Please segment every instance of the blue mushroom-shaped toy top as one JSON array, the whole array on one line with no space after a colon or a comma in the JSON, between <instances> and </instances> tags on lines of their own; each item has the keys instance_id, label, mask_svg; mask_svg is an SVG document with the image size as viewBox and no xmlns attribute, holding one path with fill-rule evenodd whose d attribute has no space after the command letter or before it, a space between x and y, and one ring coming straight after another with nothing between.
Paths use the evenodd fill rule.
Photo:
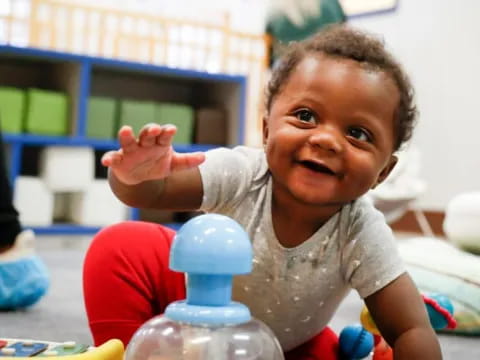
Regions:
<instances>
[{"instance_id":1,"label":"blue mushroom-shaped toy top","mask_svg":"<svg viewBox=\"0 0 480 360\"><path fill-rule=\"evenodd\" d=\"M187 273L187 300L175 302L167 307L165 313L169 318L186 323L207 325L238 324L250 321L251 317L249 310L245 305L231 301L233 275L250 273L252 266L252 247L248 236L242 227L232 219L226 216L215 214L208 214L195 217L184 224L180 229L174 239L170 254L170 269Z\"/></svg>"},{"instance_id":2,"label":"blue mushroom-shaped toy top","mask_svg":"<svg viewBox=\"0 0 480 360\"><path fill-rule=\"evenodd\" d=\"M217 274L232 275L250 273L252 266L252 247L248 236L242 227L235 221L227 216L216 214L204 214L191 219L182 226L175 237L170 256L170 269L193 274Z\"/></svg>"}]
</instances>

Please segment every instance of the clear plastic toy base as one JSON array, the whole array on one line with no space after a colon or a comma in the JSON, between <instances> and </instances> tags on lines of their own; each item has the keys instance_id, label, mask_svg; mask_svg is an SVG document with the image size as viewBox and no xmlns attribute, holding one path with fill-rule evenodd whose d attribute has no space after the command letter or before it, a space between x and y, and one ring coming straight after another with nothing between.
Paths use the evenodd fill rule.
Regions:
<instances>
[{"instance_id":1,"label":"clear plastic toy base","mask_svg":"<svg viewBox=\"0 0 480 360\"><path fill-rule=\"evenodd\" d=\"M272 331L261 322L253 318L245 323L229 326L199 326L176 322L162 315L150 319L134 335L126 350L125 360L248 360L280 360L284 359L280 346Z\"/></svg>"}]
</instances>

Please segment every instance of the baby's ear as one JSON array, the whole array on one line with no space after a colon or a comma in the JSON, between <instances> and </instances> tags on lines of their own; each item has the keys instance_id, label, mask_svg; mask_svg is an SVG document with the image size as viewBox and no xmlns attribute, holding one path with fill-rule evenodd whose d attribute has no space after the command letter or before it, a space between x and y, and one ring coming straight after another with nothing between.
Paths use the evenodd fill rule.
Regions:
<instances>
[{"instance_id":1,"label":"baby's ear","mask_svg":"<svg viewBox=\"0 0 480 360\"><path fill-rule=\"evenodd\" d=\"M394 155L392 155L389 160L387 164L382 170L379 175L376 182L372 187L372 189L374 188L383 182L388 176L394 168L398 161L398 157Z\"/></svg>"},{"instance_id":2,"label":"baby's ear","mask_svg":"<svg viewBox=\"0 0 480 360\"><path fill-rule=\"evenodd\" d=\"M266 113L265 112L262 118L262 127L263 141L263 145L265 145L267 141L268 137L268 114Z\"/></svg>"}]
</instances>

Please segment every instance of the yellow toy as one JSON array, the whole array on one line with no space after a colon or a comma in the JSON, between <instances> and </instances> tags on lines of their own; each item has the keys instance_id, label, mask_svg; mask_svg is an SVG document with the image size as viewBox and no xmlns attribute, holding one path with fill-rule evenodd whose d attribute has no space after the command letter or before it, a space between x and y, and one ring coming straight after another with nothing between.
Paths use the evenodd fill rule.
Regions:
<instances>
[{"instance_id":1,"label":"yellow toy","mask_svg":"<svg viewBox=\"0 0 480 360\"><path fill-rule=\"evenodd\" d=\"M380 333L376 326L376 325L369 312L367 308L367 307L364 306L361 312L360 316L360 320L363 327L368 331L374 335L380 335Z\"/></svg>"}]
</instances>

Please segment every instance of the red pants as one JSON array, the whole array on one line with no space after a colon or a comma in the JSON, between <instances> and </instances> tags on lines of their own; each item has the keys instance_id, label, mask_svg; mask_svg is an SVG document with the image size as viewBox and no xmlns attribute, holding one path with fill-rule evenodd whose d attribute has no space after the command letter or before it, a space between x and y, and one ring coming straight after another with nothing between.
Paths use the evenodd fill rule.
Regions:
<instances>
[{"instance_id":1,"label":"red pants","mask_svg":"<svg viewBox=\"0 0 480 360\"><path fill-rule=\"evenodd\" d=\"M83 274L83 286L86 310L91 331L96 345L101 344L112 338L117 338L128 344L133 334L141 325L154 316L163 313L169 303L186 298L184 274L169 270L169 254L174 232L166 227L150 223L129 221L105 228L96 235L86 255ZM326 328L312 340L286 354L287 360L330 360L337 359L338 338L330 329Z\"/></svg>"}]
</instances>

